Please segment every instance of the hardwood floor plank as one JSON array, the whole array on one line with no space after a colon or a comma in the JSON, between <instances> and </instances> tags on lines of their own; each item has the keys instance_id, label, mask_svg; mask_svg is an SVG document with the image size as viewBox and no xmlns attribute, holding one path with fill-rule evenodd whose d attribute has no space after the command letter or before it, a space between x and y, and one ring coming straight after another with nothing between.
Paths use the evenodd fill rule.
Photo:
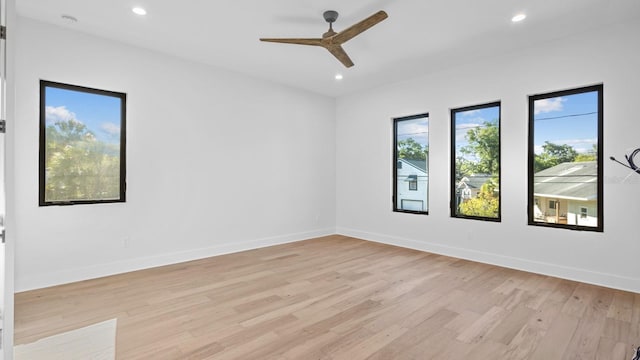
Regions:
<instances>
[{"instance_id":1,"label":"hardwood floor plank","mask_svg":"<svg viewBox=\"0 0 640 360\"><path fill-rule=\"evenodd\" d=\"M484 314L470 326L458 335L456 340L467 343L476 343L482 341L486 335L499 325L499 324L508 314L507 310L501 307L494 306L494 307Z\"/></svg>"},{"instance_id":2,"label":"hardwood floor plank","mask_svg":"<svg viewBox=\"0 0 640 360\"><path fill-rule=\"evenodd\" d=\"M508 346L511 342L527 323L530 318L534 315L535 311L523 305L519 305L508 314L494 329L488 336L489 339Z\"/></svg>"},{"instance_id":3,"label":"hardwood floor plank","mask_svg":"<svg viewBox=\"0 0 640 360\"><path fill-rule=\"evenodd\" d=\"M407 332L407 329L395 325L370 336L365 339L343 351L336 354L333 359L338 360L342 360L365 359L377 351Z\"/></svg>"},{"instance_id":4,"label":"hardwood floor plank","mask_svg":"<svg viewBox=\"0 0 640 360\"><path fill-rule=\"evenodd\" d=\"M468 344L455 340L455 335L447 331L443 331L430 338L426 344L415 346L402 353L399 359L413 359L417 360L426 359L461 359L470 358L474 355L468 355L475 350L477 344ZM496 357L492 357L492 359L499 359Z\"/></svg>"},{"instance_id":5,"label":"hardwood floor plank","mask_svg":"<svg viewBox=\"0 0 640 360\"><path fill-rule=\"evenodd\" d=\"M593 286L588 286L591 291L589 297L591 300L579 321L578 326L566 350L564 359L576 359L594 358L602 335L607 317L608 310L612 301L614 291L609 290Z\"/></svg>"},{"instance_id":6,"label":"hardwood floor plank","mask_svg":"<svg viewBox=\"0 0 640 360\"><path fill-rule=\"evenodd\" d=\"M481 314L469 310L465 310L456 314L458 315L444 326L447 329L455 332L459 334L465 329L475 322L480 318Z\"/></svg>"},{"instance_id":7,"label":"hardwood floor plank","mask_svg":"<svg viewBox=\"0 0 640 360\"><path fill-rule=\"evenodd\" d=\"M607 312L607 317L612 318L625 322L630 322L632 317L633 312L633 308L634 298L633 294L624 292L616 291L613 297L613 300Z\"/></svg>"},{"instance_id":8,"label":"hardwood floor plank","mask_svg":"<svg viewBox=\"0 0 640 360\"><path fill-rule=\"evenodd\" d=\"M625 359L631 359L632 355L631 351L624 346L624 344L607 338L601 338L597 348L597 351L595 355L595 360Z\"/></svg>"},{"instance_id":9,"label":"hardwood floor plank","mask_svg":"<svg viewBox=\"0 0 640 360\"><path fill-rule=\"evenodd\" d=\"M573 337L578 325L579 319L575 316L559 313L550 326L544 337L532 353L531 360L557 360L562 359L569 343Z\"/></svg>"},{"instance_id":10,"label":"hardwood floor plank","mask_svg":"<svg viewBox=\"0 0 640 360\"><path fill-rule=\"evenodd\" d=\"M409 329L403 328L405 332L396 338L384 343L384 346L378 346L376 351L371 351L369 357L358 356L357 358L377 359L381 360L398 358L402 352L409 348L425 343L429 337L440 331L444 325L452 321L458 315L446 309L442 309L415 327ZM384 333L382 331L377 334Z\"/></svg>"}]
</instances>

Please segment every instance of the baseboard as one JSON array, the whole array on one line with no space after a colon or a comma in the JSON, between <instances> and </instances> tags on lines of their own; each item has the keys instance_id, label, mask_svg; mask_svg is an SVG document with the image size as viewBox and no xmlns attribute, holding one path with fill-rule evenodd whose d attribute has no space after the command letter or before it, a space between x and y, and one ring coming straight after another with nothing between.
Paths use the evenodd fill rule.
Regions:
<instances>
[{"instance_id":1,"label":"baseboard","mask_svg":"<svg viewBox=\"0 0 640 360\"><path fill-rule=\"evenodd\" d=\"M311 239L335 234L335 228L328 228L305 232L255 239L239 242L230 243L172 253L129 259L86 267L69 269L16 279L15 288L15 293L31 290L38 289L80 281L92 279L144 269L173 264L248 250Z\"/></svg>"},{"instance_id":2,"label":"baseboard","mask_svg":"<svg viewBox=\"0 0 640 360\"><path fill-rule=\"evenodd\" d=\"M173 253L130 259L87 267L70 269L17 279L15 283L16 292L20 292L123 273L150 268L265 247L306 240L329 235L338 234L375 242L449 256L519 270L602 286L631 292L640 293L640 279L625 277L583 269L529 260L462 248L448 246L390 235L339 227L338 229L331 228L264 238L256 239Z\"/></svg>"},{"instance_id":3,"label":"baseboard","mask_svg":"<svg viewBox=\"0 0 640 360\"><path fill-rule=\"evenodd\" d=\"M352 229L339 227L335 230L338 234L375 242L407 248L479 262L524 271L575 281L632 292L640 293L640 278L633 278L604 273L596 272L589 270L529 260L462 248L449 246L384 234L374 233Z\"/></svg>"}]
</instances>

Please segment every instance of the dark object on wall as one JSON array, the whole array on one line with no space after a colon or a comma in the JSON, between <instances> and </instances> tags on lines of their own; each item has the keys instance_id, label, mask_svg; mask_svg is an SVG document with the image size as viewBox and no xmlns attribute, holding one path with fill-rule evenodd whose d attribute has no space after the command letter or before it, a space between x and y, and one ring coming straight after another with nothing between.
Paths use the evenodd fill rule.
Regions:
<instances>
[{"instance_id":1,"label":"dark object on wall","mask_svg":"<svg viewBox=\"0 0 640 360\"><path fill-rule=\"evenodd\" d=\"M628 165L621 162L616 159L612 156L610 158L611 160L616 162L634 171L639 174L640 174L640 164L635 164L637 160L640 163L640 148L638 148L634 150L629 154L625 154L625 159L627 160L628 164ZM634 159L637 155L639 159L635 160Z\"/></svg>"},{"instance_id":2,"label":"dark object on wall","mask_svg":"<svg viewBox=\"0 0 640 360\"><path fill-rule=\"evenodd\" d=\"M387 13L381 10L374 14L359 22L340 32L335 32L332 27L332 23L336 21L338 17L338 12L331 10L323 12L324 19L329 23L329 30L323 34L321 38L260 38L261 41L317 46L324 47L342 63L347 68L354 65L352 61L344 50L341 45L349 40L380 22L388 17Z\"/></svg>"},{"instance_id":3,"label":"dark object on wall","mask_svg":"<svg viewBox=\"0 0 640 360\"><path fill-rule=\"evenodd\" d=\"M634 351L634 355L631 360L640 360L640 345L638 348L633 350Z\"/></svg>"}]
</instances>

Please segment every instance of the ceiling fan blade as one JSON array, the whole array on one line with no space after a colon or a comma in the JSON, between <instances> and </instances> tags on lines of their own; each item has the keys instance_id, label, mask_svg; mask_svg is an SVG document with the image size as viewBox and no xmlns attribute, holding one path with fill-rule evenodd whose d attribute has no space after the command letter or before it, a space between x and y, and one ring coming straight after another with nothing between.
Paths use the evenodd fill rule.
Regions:
<instances>
[{"instance_id":1,"label":"ceiling fan blade","mask_svg":"<svg viewBox=\"0 0 640 360\"><path fill-rule=\"evenodd\" d=\"M316 38L260 38L260 41L270 42L283 43L295 44L304 45L319 46L323 46L322 39Z\"/></svg>"},{"instance_id":2,"label":"ceiling fan blade","mask_svg":"<svg viewBox=\"0 0 640 360\"><path fill-rule=\"evenodd\" d=\"M348 68L353 66L354 64L342 47L339 45L331 45L333 46L328 46L326 47L328 51L336 57L344 66Z\"/></svg>"},{"instance_id":3,"label":"ceiling fan blade","mask_svg":"<svg viewBox=\"0 0 640 360\"><path fill-rule=\"evenodd\" d=\"M339 45L349 40L380 22L388 17L387 13L381 10L365 19L355 24L333 36L332 39L333 43Z\"/></svg>"}]
</instances>

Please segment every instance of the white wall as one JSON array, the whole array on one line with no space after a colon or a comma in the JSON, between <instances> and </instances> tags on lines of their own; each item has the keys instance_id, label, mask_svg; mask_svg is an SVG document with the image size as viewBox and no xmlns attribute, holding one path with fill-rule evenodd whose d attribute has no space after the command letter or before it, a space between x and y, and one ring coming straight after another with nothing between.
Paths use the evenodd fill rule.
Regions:
<instances>
[{"instance_id":1,"label":"white wall","mask_svg":"<svg viewBox=\"0 0 640 360\"><path fill-rule=\"evenodd\" d=\"M14 195L16 259L16 292L130 270L335 233L335 100L113 42L19 17L16 57L16 114L14 156ZM127 93L127 203L58 207L38 207L38 161L39 79L68 83Z\"/></svg>"},{"instance_id":2,"label":"white wall","mask_svg":"<svg viewBox=\"0 0 640 360\"><path fill-rule=\"evenodd\" d=\"M640 177L608 159L610 155L622 158L627 150L640 147L640 122L638 116L640 92L640 49L637 45L640 26L637 21L532 47L523 52L492 58L479 59L465 66L339 98L337 104L337 231L342 234L444 254L640 292L640 236L637 223L640 218ZM597 233L527 226L527 95L604 83L604 233ZM449 109L490 102L502 100L501 138L502 148L502 221L497 223L449 217L449 132ZM392 175L392 118L426 112L430 115L429 216L395 213L391 211Z\"/></svg>"}]
</instances>

